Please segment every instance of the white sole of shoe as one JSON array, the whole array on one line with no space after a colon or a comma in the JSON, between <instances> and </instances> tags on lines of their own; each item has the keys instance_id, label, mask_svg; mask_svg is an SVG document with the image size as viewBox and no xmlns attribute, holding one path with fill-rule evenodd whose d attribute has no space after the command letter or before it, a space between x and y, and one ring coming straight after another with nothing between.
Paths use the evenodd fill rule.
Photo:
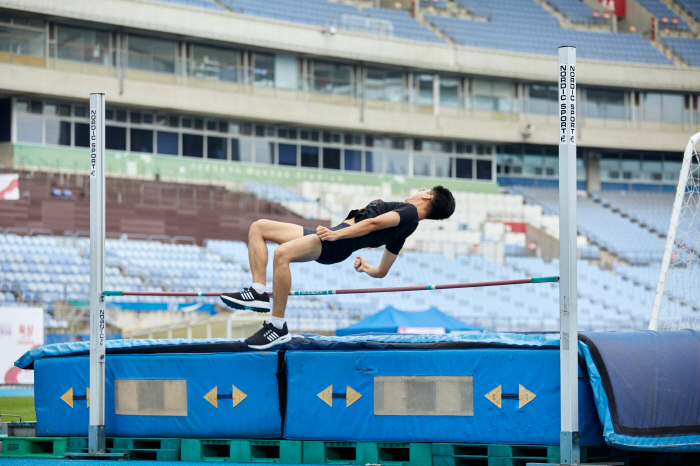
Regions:
<instances>
[{"instance_id":1,"label":"white sole of shoe","mask_svg":"<svg viewBox=\"0 0 700 466\"><path fill-rule=\"evenodd\" d=\"M267 349L274 346L288 342L292 339L292 338L291 334L286 334L288 335L283 336L268 344L264 345L248 345L248 347L253 349L262 350Z\"/></svg>"},{"instance_id":2,"label":"white sole of shoe","mask_svg":"<svg viewBox=\"0 0 700 466\"><path fill-rule=\"evenodd\" d=\"M244 310L252 310L256 312L270 312L270 306L269 302L251 301L243 301L233 298L222 295L221 298L223 300L231 307L235 309Z\"/></svg>"}]
</instances>

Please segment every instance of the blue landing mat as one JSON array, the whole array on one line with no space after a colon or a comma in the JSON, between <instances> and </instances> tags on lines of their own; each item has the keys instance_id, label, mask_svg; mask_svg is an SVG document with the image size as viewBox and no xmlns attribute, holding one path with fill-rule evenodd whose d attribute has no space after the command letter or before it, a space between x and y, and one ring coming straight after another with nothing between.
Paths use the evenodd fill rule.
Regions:
<instances>
[{"instance_id":1,"label":"blue landing mat","mask_svg":"<svg viewBox=\"0 0 700 466\"><path fill-rule=\"evenodd\" d=\"M240 353L116 355L110 356L106 365L105 410L106 435L112 437L266 438L279 438L281 434L281 419L277 376L278 354L273 352L248 352ZM45 358L35 362L35 400L38 436L88 436L88 404L89 356L84 356Z\"/></svg>"},{"instance_id":2,"label":"blue landing mat","mask_svg":"<svg viewBox=\"0 0 700 466\"><path fill-rule=\"evenodd\" d=\"M560 418L559 351L551 349L485 348L460 350L312 351L290 351L286 352L287 394L285 438L299 440L341 440L362 441L495 443L533 445L558 445L560 440ZM602 445L604 442L591 391L584 379L579 384L581 445Z\"/></svg>"},{"instance_id":3,"label":"blue landing mat","mask_svg":"<svg viewBox=\"0 0 700 466\"><path fill-rule=\"evenodd\" d=\"M127 465L132 466L201 466L206 463L201 462L161 461L156 462L152 461L131 461L126 462L122 461L101 460L97 463L93 460L77 460L55 459L29 459L7 458L0 458L0 465L5 466L93 466L97 464L101 466L123 466ZM262 463L245 463L225 462L226 466L258 466ZM278 463L278 466L302 466L295 464L284 464ZM323 466L321 465L309 465L307 464L303 466Z\"/></svg>"}]
</instances>

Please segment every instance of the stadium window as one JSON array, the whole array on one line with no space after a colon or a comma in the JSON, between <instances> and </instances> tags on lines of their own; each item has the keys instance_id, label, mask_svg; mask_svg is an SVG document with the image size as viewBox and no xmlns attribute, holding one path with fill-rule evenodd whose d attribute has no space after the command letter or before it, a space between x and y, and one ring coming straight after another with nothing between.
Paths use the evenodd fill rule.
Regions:
<instances>
[{"instance_id":1,"label":"stadium window","mask_svg":"<svg viewBox=\"0 0 700 466\"><path fill-rule=\"evenodd\" d=\"M71 123L68 121L64 121L51 119L47 119L45 128L46 130L45 137L45 144L71 146Z\"/></svg>"},{"instance_id":2,"label":"stadium window","mask_svg":"<svg viewBox=\"0 0 700 466\"><path fill-rule=\"evenodd\" d=\"M0 26L0 52L31 57L22 61L22 64L36 66L45 66L46 46L46 35L45 31L38 31L7 26Z\"/></svg>"},{"instance_id":3,"label":"stadium window","mask_svg":"<svg viewBox=\"0 0 700 466\"><path fill-rule=\"evenodd\" d=\"M403 81L403 72L377 68L367 68L366 79L366 91L365 89L366 98L370 100L379 100L400 103L404 102Z\"/></svg>"},{"instance_id":4,"label":"stadium window","mask_svg":"<svg viewBox=\"0 0 700 466\"><path fill-rule=\"evenodd\" d=\"M339 170L341 166L340 155L340 149L335 148L323 147L323 169L334 169Z\"/></svg>"},{"instance_id":5,"label":"stadium window","mask_svg":"<svg viewBox=\"0 0 700 466\"><path fill-rule=\"evenodd\" d=\"M649 122L661 122L662 116L662 112L661 105L662 95L661 93L647 92L642 92L642 110L643 120Z\"/></svg>"},{"instance_id":6,"label":"stadium window","mask_svg":"<svg viewBox=\"0 0 700 466\"><path fill-rule=\"evenodd\" d=\"M238 60L239 52L238 50L197 44L193 44L192 51L193 56L192 60L187 68L188 75L195 78L211 80L218 80L232 82L238 82L239 78L239 71Z\"/></svg>"},{"instance_id":7,"label":"stadium window","mask_svg":"<svg viewBox=\"0 0 700 466\"><path fill-rule=\"evenodd\" d=\"M278 146L278 165L297 166L297 146L293 144L286 144L280 143Z\"/></svg>"},{"instance_id":8,"label":"stadium window","mask_svg":"<svg viewBox=\"0 0 700 466\"><path fill-rule=\"evenodd\" d=\"M344 149L344 169L350 171L362 171L362 154L360 150Z\"/></svg>"},{"instance_id":9,"label":"stadium window","mask_svg":"<svg viewBox=\"0 0 700 466\"><path fill-rule=\"evenodd\" d=\"M17 127L16 130L17 142L42 143L42 138L43 130L42 132L43 120L41 116L22 115L18 114L16 117L16 123Z\"/></svg>"},{"instance_id":10,"label":"stadium window","mask_svg":"<svg viewBox=\"0 0 700 466\"><path fill-rule=\"evenodd\" d=\"M153 153L153 131L144 129L132 128L130 130L130 151L132 152Z\"/></svg>"},{"instance_id":11,"label":"stadium window","mask_svg":"<svg viewBox=\"0 0 700 466\"><path fill-rule=\"evenodd\" d=\"M231 141L231 161L252 162L252 138L232 138Z\"/></svg>"},{"instance_id":12,"label":"stadium window","mask_svg":"<svg viewBox=\"0 0 700 466\"><path fill-rule=\"evenodd\" d=\"M439 80L439 90L440 94L439 98L440 106L450 108L458 108L463 106L460 101L459 92L459 83L460 79L457 77L444 75L440 75Z\"/></svg>"},{"instance_id":13,"label":"stadium window","mask_svg":"<svg viewBox=\"0 0 700 466\"><path fill-rule=\"evenodd\" d=\"M130 115L130 119L132 124L141 124L142 120L142 114L139 112L131 112Z\"/></svg>"},{"instance_id":14,"label":"stadium window","mask_svg":"<svg viewBox=\"0 0 700 466\"><path fill-rule=\"evenodd\" d=\"M383 153L370 151L365 151L365 172L374 173L383 173Z\"/></svg>"},{"instance_id":15,"label":"stadium window","mask_svg":"<svg viewBox=\"0 0 700 466\"><path fill-rule=\"evenodd\" d=\"M129 35L128 40L128 69L153 72L174 74L175 70L175 58L176 42L174 41L133 35Z\"/></svg>"},{"instance_id":16,"label":"stadium window","mask_svg":"<svg viewBox=\"0 0 700 466\"><path fill-rule=\"evenodd\" d=\"M413 157L413 176L424 176L428 177L432 175L431 170L432 156L428 155L416 154Z\"/></svg>"},{"instance_id":17,"label":"stadium window","mask_svg":"<svg viewBox=\"0 0 700 466\"><path fill-rule=\"evenodd\" d=\"M122 127L106 126L105 131L105 145L106 149L111 150L117 150L126 151L127 146L126 143L126 128Z\"/></svg>"},{"instance_id":18,"label":"stadium window","mask_svg":"<svg viewBox=\"0 0 700 466\"><path fill-rule=\"evenodd\" d=\"M452 178L452 162L453 158L444 156L435 156L434 159L435 177Z\"/></svg>"},{"instance_id":19,"label":"stadium window","mask_svg":"<svg viewBox=\"0 0 700 466\"><path fill-rule=\"evenodd\" d=\"M678 124L682 123L683 115L683 96L680 94L663 93L662 96L662 121L665 123L673 123Z\"/></svg>"},{"instance_id":20,"label":"stadium window","mask_svg":"<svg viewBox=\"0 0 700 466\"><path fill-rule=\"evenodd\" d=\"M554 115L558 114L558 91L557 86L554 85L538 84L533 83L529 85L529 112L533 114L539 114Z\"/></svg>"},{"instance_id":21,"label":"stadium window","mask_svg":"<svg viewBox=\"0 0 700 466\"><path fill-rule=\"evenodd\" d=\"M179 155L179 137L178 133L165 131L157 131L157 150L158 154L171 155Z\"/></svg>"},{"instance_id":22,"label":"stadium window","mask_svg":"<svg viewBox=\"0 0 700 466\"><path fill-rule=\"evenodd\" d=\"M599 89L586 89L586 116L589 118L614 119L624 119L625 113L624 92L622 91Z\"/></svg>"},{"instance_id":23,"label":"stadium window","mask_svg":"<svg viewBox=\"0 0 700 466\"><path fill-rule=\"evenodd\" d=\"M57 59L63 60L75 61L97 65L106 66L110 66L109 33L105 31L81 28L58 24L57 27Z\"/></svg>"},{"instance_id":24,"label":"stadium window","mask_svg":"<svg viewBox=\"0 0 700 466\"><path fill-rule=\"evenodd\" d=\"M476 159L476 172L478 180L492 180L492 160L482 160Z\"/></svg>"},{"instance_id":25,"label":"stadium window","mask_svg":"<svg viewBox=\"0 0 700 466\"><path fill-rule=\"evenodd\" d=\"M118 110L116 111L115 112L115 120L118 122L124 122L124 124L127 120L127 112L124 110Z\"/></svg>"},{"instance_id":26,"label":"stadium window","mask_svg":"<svg viewBox=\"0 0 700 466\"><path fill-rule=\"evenodd\" d=\"M74 147L90 147L90 137L89 124L85 123L74 123Z\"/></svg>"},{"instance_id":27,"label":"stadium window","mask_svg":"<svg viewBox=\"0 0 700 466\"><path fill-rule=\"evenodd\" d=\"M355 95L353 80L352 66L348 65L321 61L313 61L313 91L317 93L340 95L351 97Z\"/></svg>"},{"instance_id":28,"label":"stadium window","mask_svg":"<svg viewBox=\"0 0 700 466\"><path fill-rule=\"evenodd\" d=\"M73 109L73 113L74 117L79 118L85 118L87 115L87 111L85 106L77 105L75 105Z\"/></svg>"},{"instance_id":29,"label":"stadium window","mask_svg":"<svg viewBox=\"0 0 700 466\"><path fill-rule=\"evenodd\" d=\"M203 137L202 135L183 133L182 136L182 144L183 156L195 157L199 158L203 158L204 153L203 146Z\"/></svg>"},{"instance_id":30,"label":"stadium window","mask_svg":"<svg viewBox=\"0 0 700 466\"><path fill-rule=\"evenodd\" d=\"M275 58L273 54L253 53L254 61L254 85L264 87L274 87L275 81Z\"/></svg>"},{"instance_id":31,"label":"stadium window","mask_svg":"<svg viewBox=\"0 0 700 466\"><path fill-rule=\"evenodd\" d=\"M227 141L225 138L211 136L207 136L207 158L210 159L226 160L228 158Z\"/></svg>"},{"instance_id":32,"label":"stadium window","mask_svg":"<svg viewBox=\"0 0 700 466\"><path fill-rule=\"evenodd\" d=\"M414 73L414 104L421 106L426 106L433 107L433 87L434 75L425 73Z\"/></svg>"},{"instance_id":33,"label":"stadium window","mask_svg":"<svg viewBox=\"0 0 700 466\"><path fill-rule=\"evenodd\" d=\"M472 108L479 110L506 112L514 112L516 107L512 89L512 83L509 81L495 80L474 79L473 82Z\"/></svg>"},{"instance_id":34,"label":"stadium window","mask_svg":"<svg viewBox=\"0 0 700 466\"><path fill-rule=\"evenodd\" d=\"M409 165L408 154L404 153L394 152L387 152L386 155L385 166L386 164L386 174L408 175L408 166Z\"/></svg>"},{"instance_id":35,"label":"stadium window","mask_svg":"<svg viewBox=\"0 0 700 466\"><path fill-rule=\"evenodd\" d=\"M315 168L319 168L319 147L315 146L301 146L301 166L304 167Z\"/></svg>"},{"instance_id":36,"label":"stadium window","mask_svg":"<svg viewBox=\"0 0 700 466\"><path fill-rule=\"evenodd\" d=\"M259 140L255 140L255 158L253 162L263 164L274 164L274 143L266 140L261 140L257 139Z\"/></svg>"},{"instance_id":37,"label":"stadium window","mask_svg":"<svg viewBox=\"0 0 700 466\"><path fill-rule=\"evenodd\" d=\"M456 158L456 177L459 178L469 179L473 178L473 159L461 158Z\"/></svg>"}]
</instances>

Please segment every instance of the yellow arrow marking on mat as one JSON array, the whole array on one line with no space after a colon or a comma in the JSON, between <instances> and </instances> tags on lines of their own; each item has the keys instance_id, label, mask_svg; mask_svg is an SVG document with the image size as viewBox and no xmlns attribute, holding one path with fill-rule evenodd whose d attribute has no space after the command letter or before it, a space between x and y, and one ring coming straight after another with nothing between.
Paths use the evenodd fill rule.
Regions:
<instances>
[{"instance_id":1,"label":"yellow arrow marking on mat","mask_svg":"<svg viewBox=\"0 0 700 466\"><path fill-rule=\"evenodd\" d=\"M494 404L501 409L502 405L502 385L499 385L494 389L486 394L485 397Z\"/></svg>"},{"instance_id":2,"label":"yellow arrow marking on mat","mask_svg":"<svg viewBox=\"0 0 700 466\"><path fill-rule=\"evenodd\" d=\"M247 395L240 390L234 385L232 385L232 393L233 407L235 407L247 397Z\"/></svg>"},{"instance_id":3,"label":"yellow arrow marking on mat","mask_svg":"<svg viewBox=\"0 0 700 466\"><path fill-rule=\"evenodd\" d=\"M327 405L331 407L333 406L332 401L332 393L333 385L331 384L325 389L316 395L320 398L320 399L324 401Z\"/></svg>"},{"instance_id":4,"label":"yellow arrow marking on mat","mask_svg":"<svg viewBox=\"0 0 700 466\"><path fill-rule=\"evenodd\" d=\"M216 386L210 391L204 395L204 399L214 406L216 408L218 408L218 397L217 386Z\"/></svg>"},{"instance_id":5,"label":"yellow arrow marking on mat","mask_svg":"<svg viewBox=\"0 0 700 466\"><path fill-rule=\"evenodd\" d=\"M87 392L86 396L87 406L89 409L90 405L90 389L91 388L87 387Z\"/></svg>"},{"instance_id":6,"label":"yellow arrow marking on mat","mask_svg":"<svg viewBox=\"0 0 700 466\"><path fill-rule=\"evenodd\" d=\"M526 389L526 388L519 384L519 409L521 408L533 400L537 395Z\"/></svg>"},{"instance_id":7,"label":"yellow arrow marking on mat","mask_svg":"<svg viewBox=\"0 0 700 466\"><path fill-rule=\"evenodd\" d=\"M73 408L73 389L71 386L71 388L62 395L61 395L60 399L64 401L66 403L72 408Z\"/></svg>"},{"instance_id":8,"label":"yellow arrow marking on mat","mask_svg":"<svg viewBox=\"0 0 700 466\"><path fill-rule=\"evenodd\" d=\"M346 407L350 406L360 398L363 396L360 393L353 389L348 385L346 385Z\"/></svg>"}]
</instances>

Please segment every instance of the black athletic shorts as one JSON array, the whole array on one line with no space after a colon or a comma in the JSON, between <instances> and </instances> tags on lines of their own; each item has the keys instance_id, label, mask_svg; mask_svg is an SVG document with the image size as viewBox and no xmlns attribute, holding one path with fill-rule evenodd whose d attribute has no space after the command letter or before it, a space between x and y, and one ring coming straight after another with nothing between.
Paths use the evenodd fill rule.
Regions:
<instances>
[{"instance_id":1,"label":"black athletic shorts","mask_svg":"<svg viewBox=\"0 0 700 466\"><path fill-rule=\"evenodd\" d=\"M322 241L322 252L316 262L327 265L341 262L348 258L357 250L355 238L350 238L348 239L342 239L334 241ZM335 231L351 226L346 223L341 223L338 225L329 229ZM304 227L304 236L311 234L316 234L316 231Z\"/></svg>"}]
</instances>

